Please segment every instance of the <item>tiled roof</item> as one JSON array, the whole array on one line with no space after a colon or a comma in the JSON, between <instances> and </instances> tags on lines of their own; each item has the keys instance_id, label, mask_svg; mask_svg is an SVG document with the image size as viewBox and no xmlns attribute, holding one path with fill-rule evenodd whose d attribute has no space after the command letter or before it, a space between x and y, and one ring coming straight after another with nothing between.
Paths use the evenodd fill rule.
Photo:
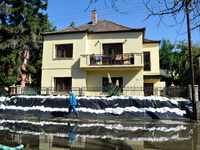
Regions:
<instances>
[{"instance_id":1,"label":"tiled roof","mask_svg":"<svg viewBox=\"0 0 200 150\"><path fill-rule=\"evenodd\" d=\"M143 43L160 43L162 41L158 40L152 40L144 38Z\"/></svg>"},{"instance_id":2,"label":"tiled roof","mask_svg":"<svg viewBox=\"0 0 200 150\"><path fill-rule=\"evenodd\" d=\"M143 39L143 43L160 43L160 41L155 40L151 40L144 38L145 36L145 28L132 28L122 25L106 20L98 20L96 24L92 24L92 22L87 23L79 26L77 27L71 26L67 28L61 30L50 32L46 32L42 34L45 35L59 34L74 33L85 32L90 33L99 33L116 32L143 32L144 34Z\"/></svg>"},{"instance_id":3,"label":"tiled roof","mask_svg":"<svg viewBox=\"0 0 200 150\"><path fill-rule=\"evenodd\" d=\"M97 33L113 32L136 31L143 31L144 33L145 29L146 28L132 28L115 23L107 20L98 20L96 24L92 24L92 22L87 23L79 26L77 27L69 27L61 30L50 32L43 33L43 35L54 34L70 33L75 32L80 32Z\"/></svg>"}]
</instances>

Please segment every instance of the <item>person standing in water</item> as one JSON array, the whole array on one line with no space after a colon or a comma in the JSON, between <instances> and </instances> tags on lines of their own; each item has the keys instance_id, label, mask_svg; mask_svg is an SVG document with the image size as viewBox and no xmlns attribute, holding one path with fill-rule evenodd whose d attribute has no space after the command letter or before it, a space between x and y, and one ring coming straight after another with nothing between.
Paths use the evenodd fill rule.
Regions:
<instances>
[{"instance_id":1,"label":"person standing in water","mask_svg":"<svg viewBox=\"0 0 200 150\"><path fill-rule=\"evenodd\" d=\"M79 115L75 107L77 105L77 101L74 93L73 94L71 90L68 90L68 94L70 95L70 101L68 105L69 107L68 113L69 113L70 115L72 108L75 113L78 119L79 117Z\"/></svg>"}]
</instances>

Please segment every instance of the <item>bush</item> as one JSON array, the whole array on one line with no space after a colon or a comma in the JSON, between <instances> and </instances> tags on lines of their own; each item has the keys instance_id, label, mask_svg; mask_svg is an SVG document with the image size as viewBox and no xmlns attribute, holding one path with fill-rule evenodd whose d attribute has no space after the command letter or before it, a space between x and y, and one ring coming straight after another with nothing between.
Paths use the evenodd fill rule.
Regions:
<instances>
[{"instance_id":1,"label":"bush","mask_svg":"<svg viewBox=\"0 0 200 150\"><path fill-rule=\"evenodd\" d=\"M117 96L121 95L121 91L120 93L121 89L120 90L119 86L117 86L111 83L111 84L108 85L107 90L108 92L108 96L113 96L117 95Z\"/></svg>"},{"instance_id":2,"label":"bush","mask_svg":"<svg viewBox=\"0 0 200 150\"><path fill-rule=\"evenodd\" d=\"M8 96L8 92L6 91L4 86L0 86L0 96Z\"/></svg>"}]
</instances>

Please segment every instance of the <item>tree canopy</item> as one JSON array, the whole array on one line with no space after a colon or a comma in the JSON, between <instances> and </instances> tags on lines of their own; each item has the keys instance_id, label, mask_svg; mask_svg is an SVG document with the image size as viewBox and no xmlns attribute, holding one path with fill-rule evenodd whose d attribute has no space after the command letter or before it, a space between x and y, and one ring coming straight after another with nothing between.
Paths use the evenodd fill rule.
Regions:
<instances>
[{"instance_id":1,"label":"tree canopy","mask_svg":"<svg viewBox=\"0 0 200 150\"><path fill-rule=\"evenodd\" d=\"M41 35L42 32L45 32L55 30L55 28L48 20L48 15L43 13L47 8L48 0L0 0L0 53L1 51L0 60L0 85L9 86L18 82L24 78L28 79L32 74L32 84L36 85L40 85L41 75L42 46L42 42L43 38Z\"/></svg>"},{"instance_id":2,"label":"tree canopy","mask_svg":"<svg viewBox=\"0 0 200 150\"><path fill-rule=\"evenodd\" d=\"M171 43L170 40L163 39L160 46L160 68L166 71L173 81L175 76L178 77L179 83L180 81L181 86L187 86L189 83L190 85L190 79L189 77L190 73L189 69L190 71L189 53L187 41L183 40L178 41L174 44ZM192 46L194 56L193 61L194 66L195 82L198 83L199 83L199 62L196 56L199 56L200 52L200 43L193 44L193 48Z\"/></svg>"}]
</instances>

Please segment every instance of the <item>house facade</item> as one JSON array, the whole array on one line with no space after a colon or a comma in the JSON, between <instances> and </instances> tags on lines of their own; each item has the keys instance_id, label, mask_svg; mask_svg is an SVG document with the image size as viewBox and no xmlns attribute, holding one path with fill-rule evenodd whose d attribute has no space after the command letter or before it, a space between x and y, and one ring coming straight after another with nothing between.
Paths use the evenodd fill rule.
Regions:
<instances>
[{"instance_id":1,"label":"house facade","mask_svg":"<svg viewBox=\"0 0 200 150\"><path fill-rule=\"evenodd\" d=\"M160 41L149 40L145 38L145 28L132 28L121 25L105 20L97 20L97 13L94 9L92 13L92 22L87 23L77 27L72 26L62 30L47 33L43 33L44 38L43 49L42 76L42 80L41 87L53 87L53 93L66 92L67 89L71 89L76 93L81 91L81 95L90 96L106 96L108 91L107 87L109 84L108 76L110 76L113 84L117 85L120 89L122 94L127 95L153 95L153 93L146 92L141 88L148 87L152 88L157 87L164 86L163 82L160 82L159 51L159 47ZM142 90L132 90L136 87Z\"/></svg>"}]
</instances>

